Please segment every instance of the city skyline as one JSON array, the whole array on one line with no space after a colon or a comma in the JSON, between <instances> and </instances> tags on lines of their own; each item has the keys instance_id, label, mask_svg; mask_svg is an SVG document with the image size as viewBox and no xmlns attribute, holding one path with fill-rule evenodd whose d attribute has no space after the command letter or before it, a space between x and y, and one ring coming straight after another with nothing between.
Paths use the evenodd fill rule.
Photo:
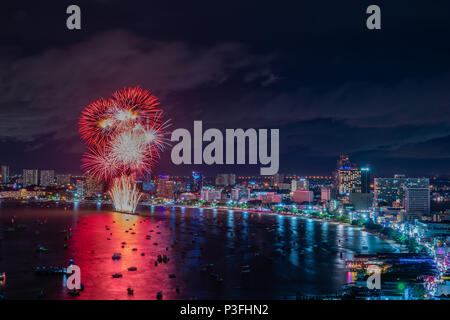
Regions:
<instances>
[{"instance_id":1,"label":"city skyline","mask_svg":"<svg viewBox=\"0 0 450 320\"><path fill-rule=\"evenodd\" d=\"M162 171L156 170L152 173L153 175L164 174L172 176L190 176L193 171L199 171L205 176L210 177L214 177L220 174L234 174L237 176L265 176L258 174L259 169L244 172L236 169L236 166L222 166L218 165L214 170L194 170L190 169L178 170L175 172ZM360 168L369 168L372 181L374 177L393 177L396 175L405 175L411 177L450 177L450 173L434 173L412 174L406 171L406 170L392 171L392 169L388 170L392 174L380 174L368 163L361 165L355 164ZM53 167L45 166L41 168L30 166L22 168L4 163L0 165L8 167L9 173L10 176L19 175L23 175L23 170L26 170L53 171L55 175L62 175L66 174L77 175L83 175L81 168L77 171L62 170L58 170ZM331 167L327 170L321 170L320 173L316 172L307 172L303 173L298 171L286 172L279 171L277 174L281 174L287 176L297 176L301 177L314 176L323 176L332 177L333 172L337 167ZM334 164L338 158L336 156L333 160ZM276 175L267 175L267 177L272 177ZM198 166L191 166L188 166L195 168Z\"/></svg>"}]
</instances>

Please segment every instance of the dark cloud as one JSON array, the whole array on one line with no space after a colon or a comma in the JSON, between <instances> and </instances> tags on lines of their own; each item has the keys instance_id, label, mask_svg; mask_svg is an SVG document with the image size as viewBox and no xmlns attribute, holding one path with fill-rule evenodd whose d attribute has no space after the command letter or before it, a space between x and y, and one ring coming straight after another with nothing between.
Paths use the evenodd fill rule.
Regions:
<instances>
[{"instance_id":1,"label":"dark cloud","mask_svg":"<svg viewBox=\"0 0 450 320\"><path fill-rule=\"evenodd\" d=\"M36 55L8 61L0 71L0 78L4 80L0 86L0 140L11 139L27 142L39 142L44 135L56 140L64 140L77 134L76 125L80 112L89 102L100 97L107 97L115 90L128 86L140 85L145 88L155 88L158 95L163 101L173 92L181 92L207 85L219 85L224 82L237 71L246 69L250 72L268 61L269 57L250 55L244 45L236 43L224 43L204 48L193 48L183 42L155 42L125 31L112 31L99 34L79 43L63 48L51 48ZM254 80L266 85L274 81L272 73L259 75Z\"/></svg>"}]
</instances>

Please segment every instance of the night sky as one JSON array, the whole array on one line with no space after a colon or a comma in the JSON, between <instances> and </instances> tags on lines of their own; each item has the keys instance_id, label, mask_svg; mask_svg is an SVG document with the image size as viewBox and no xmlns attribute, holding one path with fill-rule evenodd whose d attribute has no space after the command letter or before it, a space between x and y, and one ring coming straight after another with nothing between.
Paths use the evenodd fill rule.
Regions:
<instances>
[{"instance_id":1,"label":"night sky","mask_svg":"<svg viewBox=\"0 0 450 320\"><path fill-rule=\"evenodd\" d=\"M80 159L85 147L78 134L77 121L81 111L88 103L124 87L139 85L158 96L166 117L172 119L172 129L183 127L192 130L194 120L202 120L204 128L280 128L280 173L329 175L336 165L336 160L340 153L349 154L352 161L361 165L370 164L376 176L389 176L395 173L405 173L413 176L429 174L450 174L450 42L450 3L446 1L311 1L154 1L114 0L28 1L2 1L0 19L0 164L9 164L14 172L20 172L22 168L55 169L59 172L80 173ZM193 168L208 174L227 172L257 174L260 166L176 166L170 163L170 148L165 152L156 171L172 174L188 174ZM72 31L66 28L66 7L71 4L80 5L82 13L82 30ZM382 29L371 31L366 28L366 7L377 3L381 8Z\"/></svg>"}]
</instances>

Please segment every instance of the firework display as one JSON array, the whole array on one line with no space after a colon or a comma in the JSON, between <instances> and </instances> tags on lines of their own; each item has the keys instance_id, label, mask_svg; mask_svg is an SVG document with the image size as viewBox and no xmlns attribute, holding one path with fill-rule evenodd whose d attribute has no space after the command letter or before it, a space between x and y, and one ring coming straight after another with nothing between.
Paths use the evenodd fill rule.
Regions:
<instances>
[{"instance_id":1,"label":"firework display","mask_svg":"<svg viewBox=\"0 0 450 320\"><path fill-rule=\"evenodd\" d=\"M126 88L116 92L108 99L101 98L87 106L82 112L79 122L79 132L89 148L88 152L84 155L82 167L87 175L103 181L110 185L109 193L114 204L115 210L126 212L134 212L141 196L134 183L135 177L149 170L159 157L166 142L164 130L168 126L168 122L162 122L162 111L158 108L159 102L157 98L147 90L136 87L134 88Z\"/></svg>"}]
</instances>

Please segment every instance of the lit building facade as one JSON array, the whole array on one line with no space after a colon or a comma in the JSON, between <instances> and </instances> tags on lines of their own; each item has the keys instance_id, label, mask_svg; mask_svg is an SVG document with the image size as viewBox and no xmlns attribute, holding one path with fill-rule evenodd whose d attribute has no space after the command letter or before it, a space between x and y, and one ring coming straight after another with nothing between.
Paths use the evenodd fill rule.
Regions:
<instances>
[{"instance_id":1,"label":"lit building facade","mask_svg":"<svg viewBox=\"0 0 450 320\"><path fill-rule=\"evenodd\" d=\"M2 165L1 167L0 176L0 184L5 184L9 183L10 179L10 167L6 165Z\"/></svg>"},{"instance_id":2,"label":"lit building facade","mask_svg":"<svg viewBox=\"0 0 450 320\"><path fill-rule=\"evenodd\" d=\"M203 185L203 178L201 173L199 172L194 172L196 171L192 172L192 173L190 181L186 185L185 190L188 192L198 192L202 189Z\"/></svg>"},{"instance_id":3,"label":"lit building facade","mask_svg":"<svg viewBox=\"0 0 450 320\"><path fill-rule=\"evenodd\" d=\"M34 185L38 185L38 169L24 169L23 172L23 185L26 186Z\"/></svg>"},{"instance_id":4,"label":"lit building facade","mask_svg":"<svg viewBox=\"0 0 450 320\"><path fill-rule=\"evenodd\" d=\"M156 196L162 198L171 199L175 199L175 197L177 190L177 185L176 181L171 181L170 179L169 181L167 177L160 177L157 179L156 186Z\"/></svg>"},{"instance_id":5,"label":"lit building facade","mask_svg":"<svg viewBox=\"0 0 450 320\"><path fill-rule=\"evenodd\" d=\"M334 186L336 191L338 195L348 196L352 193L356 193L361 192L361 171L355 164L351 164L348 156L344 155L341 155L337 163L337 169L334 173Z\"/></svg>"},{"instance_id":6,"label":"lit building facade","mask_svg":"<svg viewBox=\"0 0 450 320\"><path fill-rule=\"evenodd\" d=\"M321 201L326 202L330 201L331 199L331 188L329 187L322 187L321 190Z\"/></svg>"},{"instance_id":7,"label":"lit building facade","mask_svg":"<svg viewBox=\"0 0 450 320\"><path fill-rule=\"evenodd\" d=\"M274 192L259 192L257 196L257 199L261 201L261 202L265 204L272 203L281 203L282 201L282 195Z\"/></svg>"},{"instance_id":8,"label":"lit building facade","mask_svg":"<svg viewBox=\"0 0 450 320\"><path fill-rule=\"evenodd\" d=\"M86 197L93 197L97 198L102 196L104 189L104 185L102 181L98 181L98 180L92 177L87 177L84 190L85 193L84 193Z\"/></svg>"},{"instance_id":9,"label":"lit building facade","mask_svg":"<svg viewBox=\"0 0 450 320\"><path fill-rule=\"evenodd\" d=\"M429 178L407 178L402 175L397 175L393 178L374 178L374 200L376 206L395 206L393 207L403 206L405 193L405 188L429 188Z\"/></svg>"},{"instance_id":10,"label":"lit building facade","mask_svg":"<svg viewBox=\"0 0 450 320\"><path fill-rule=\"evenodd\" d=\"M235 188L231 190L231 199L234 201L246 201L250 199L250 189L245 188Z\"/></svg>"},{"instance_id":11,"label":"lit building facade","mask_svg":"<svg viewBox=\"0 0 450 320\"><path fill-rule=\"evenodd\" d=\"M56 181L57 185L61 186L65 185L69 185L71 182L71 175L69 174L60 174L56 175Z\"/></svg>"},{"instance_id":12,"label":"lit building facade","mask_svg":"<svg viewBox=\"0 0 450 320\"><path fill-rule=\"evenodd\" d=\"M221 200L221 190L209 189L202 189L201 191L201 195L200 199L204 201L210 202L219 201Z\"/></svg>"},{"instance_id":13,"label":"lit building facade","mask_svg":"<svg viewBox=\"0 0 450 320\"><path fill-rule=\"evenodd\" d=\"M40 185L43 186L50 186L54 184L55 178L55 171L53 170L41 170L40 173Z\"/></svg>"},{"instance_id":14,"label":"lit building facade","mask_svg":"<svg viewBox=\"0 0 450 320\"><path fill-rule=\"evenodd\" d=\"M313 193L312 191L304 190L297 190L293 192L292 200L297 203L301 203L306 202L310 203L313 202Z\"/></svg>"},{"instance_id":15,"label":"lit building facade","mask_svg":"<svg viewBox=\"0 0 450 320\"><path fill-rule=\"evenodd\" d=\"M292 180L291 183L291 192L293 192L297 190L309 190L309 183L308 179L302 178L298 179L300 180Z\"/></svg>"},{"instance_id":16,"label":"lit building facade","mask_svg":"<svg viewBox=\"0 0 450 320\"><path fill-rule=\"evenodd\" d=\"M425 188L414 188L406 187L405 190L405 211L409 213L409 212L413 213L420 212L424 215L429 215L430 211L430 191L429 187Z\"/></svg>"}]
</instances>

